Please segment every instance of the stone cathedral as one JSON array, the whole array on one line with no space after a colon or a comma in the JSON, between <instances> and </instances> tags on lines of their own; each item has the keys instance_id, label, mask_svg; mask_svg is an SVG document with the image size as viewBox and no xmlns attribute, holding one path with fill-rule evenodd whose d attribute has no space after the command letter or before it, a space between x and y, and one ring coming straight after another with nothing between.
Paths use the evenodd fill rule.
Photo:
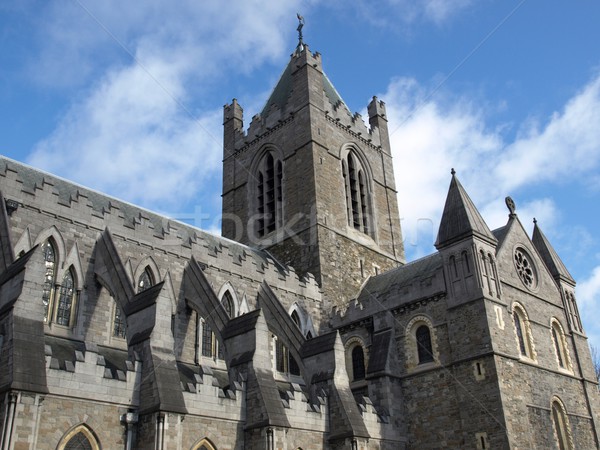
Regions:
<instances>
[{"instance_id":1,"label":"stone cathedral","mask_svg":"<svg viewBox=\"0 0 600 450\"><path fill-rule=\"evenodd\" d=\"M323 70L321 54L311 52L301 39L267 102L245 128L242 107L234 100L224 107L223 238L118 200L4 157L0 158L0 449L296 450L489 449L590 449L599 447L600 399L588 345L578 312L574 280L537 223L528 235L509 197L506 225L491 231L453 170L433 254L412 262L405 262L385 105L375 97L368 105L368 120L351 113Z\"/></svg>"}]
</instances>

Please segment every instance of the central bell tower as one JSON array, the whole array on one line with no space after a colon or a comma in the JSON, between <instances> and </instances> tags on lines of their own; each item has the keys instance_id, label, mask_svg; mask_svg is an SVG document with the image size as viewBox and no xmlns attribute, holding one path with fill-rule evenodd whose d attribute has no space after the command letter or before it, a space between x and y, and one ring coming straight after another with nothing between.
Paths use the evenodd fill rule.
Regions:
<instances>
[{"instance_id":1,"label":"central bell tower","mask_svg":"<svg viewBox=\"0 0 600 450\"><path fill-rule=\"evenodd\" d=\"M368 127L358 113L352 114L322 69L321 55L310 51L300 38L300 42L261 112L253 117L247 132L244 128L242 107L234 100L224 108L223 207L222 233L224 237L271 252L279 261L294 268L301 276L312 273L323 288L325 306L345 308L346 303L356 296L366 278L404 263L404 249L399 217L385 105L374 97L368 106Z\"/></svg>"}]
</instances>

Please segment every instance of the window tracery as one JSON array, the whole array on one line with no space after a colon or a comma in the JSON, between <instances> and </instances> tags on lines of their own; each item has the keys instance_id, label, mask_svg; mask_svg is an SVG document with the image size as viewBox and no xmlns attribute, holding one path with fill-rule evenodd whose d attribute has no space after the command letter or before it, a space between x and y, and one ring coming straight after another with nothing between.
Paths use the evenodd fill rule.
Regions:
<instances>
[{"instance_id":1,"label":"window tracery","mask_svg":"<svg viewBox=\"0 0 600 450\"><path fill-rule=\"evenodd\" d=\"M65 326L70 326L72 318L74 302L75 301L74 277L71 267L65 274L60 287L60 291L56 311L56 323Z\"/></svg>"},{"instance_id":2,"label":"window tracery","mask_svg":"<svg viewBox=\"0 0 600 450\"><path fill-rule=\"evenodd\" d=\"M267 151L258 165L256 178L257 180L257 192L256 192L258 220L257 221L257 233L258 237L263 237L272 232L283 224L283 163L273 151Z\"/></svg>"},{"instance_id":3,"label":"window tracery","mask_svg":"<svg viewBox=\"0 0 600 450\"><path fill-rule=\"evenodd\" d=\"M517 247L514 252L514 262L515 268L520 279L523 284L529 289L534 289L537 284L537 278L534 265L533 265L531 257L528 254L523 248Z\"/></svg>"},{"instance_id":4,"label":"window tracery","mask_svg":"<svg viewBox=\"0 0 600 450\"><path fill-rule=\"evenodd\" d=\"M155 284L154 276L149 266L147 266L142 273L138 279L137 287L138 293L140 293L148 289Z\"/></svg>"},{"instance_id":5,"label":"window tracery","mask_svg":"<svg viewBox=\"0 0 600 450\"><path fill-rule=\"evenodd\" d=\"M346 200L348 225L366 234L370 234L371 230L370 219L371 214L369 192L365 170L356 156L350 150L342 161L342 173L346 195Z\"/></svg>"},{"instance_id":6,"label":"window tracery","mask_svg":"<svg viewBox=\"0 0 600 450\"><path fill-rule=\"evenodd\" d=\"M54 294L54 290L56 282L55 279L56 275L55 273L57 254L55 245L51 237L42 244L42 249L45 265L45 270L42 296L42 300L44 311L44 322L49 322L49 311L50 313Z\"/></svg>"}]
</instances>

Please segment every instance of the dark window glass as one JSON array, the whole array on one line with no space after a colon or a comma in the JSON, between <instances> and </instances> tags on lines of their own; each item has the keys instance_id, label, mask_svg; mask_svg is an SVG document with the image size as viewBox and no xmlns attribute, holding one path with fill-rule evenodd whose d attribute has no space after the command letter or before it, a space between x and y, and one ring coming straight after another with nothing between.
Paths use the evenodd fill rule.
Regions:
<instances>
[{"instance_id":1,"label":"dark window glass","mask_svg":"<svg viewBox=\"0 0 600 450\"><path fill-rule=\"evenodd\" d=\"M554 325L552 328L552 334L560 367L565 368L564 360L563 355L563 349L561 340L558 332Z\"/></svg>"},{"instance_id":2,"label":"dark window glass","mask_svg":"<svg viewBox=\"0 0 600 450\"><path fill-rule=\"evenodd\" d=\"M417 329L415 334L416 338L419 364L421 364L434 361L432 347L431 336L429 328L425 325L420 325Z\"/></svg>"},{"instance_id":3,"label":"dark window glass","mask_svg":"<svg viewBox=\"0 0 600 450\"><path fill-rule=\"evenodd\" d=\"M299 328L301 328L301 325L299 316L296 310L291 313L291 317L293 321L298 327Z\"/></svg>"},{"instance_id":4,"label":"dark window glass","mask_svg":"<svg viewBox=\"0 0 600 450\"><path fill-rule=\"evenodd\" d=\"M149 267L147 267L144 271L140 276L138 280L138 293L142 292L146 290L151 287L154 283L154 278L151 271Z\"/></svg>"},{"instance_id":5,"label":"dark window glass","mask_svg":"<svg viewBox=\"0 0 600 450\"><path fill-rule=\"evenodd\" d=\"M70 269L65 275L61 284L59 298L56 313L56 322L61 325L68 326L70 325L71 314L73 305L74 291L74 280Z\"/></svg>"},{"instance_id":6,"label":"dark window glass","mask_svg":"<svg viewBox=\"0 0 600 450\"><path fill-rule=\"evenodd\" d=\"M527 353L527 349L524 336L523 329L523 324L520 316L515 310L513 313L515 328L519 344L520 353L524 356L528 356Z\"/></svg>"},{"instance_id":7,"label":"dark window glass","mask_svg":"<svg viewBox=\"0 0 600 450\"><path fill-rule=\"evenodd\" d=\"M115 307L114 325L113 330L113 336L121 338L125 338L126 334L126 321L124 316L118 304L116 304Z\"/></svg>"},{"instance_id":8,"label":"dark window glass","mask_svg":"<svg viewBox=\"0 0 600 450\"><path fill-rule=\"evenodd\" d=\"M352 350L352 359L353 381L365 379L365 367L364 354L362 346L356 345Z\"/></svg>"},{"instance_id":9,"label":"dark window glass","mask_svg":"<svg viewBox=\"0 0 600 450\"><path fill-rule=\"evenodd\" d=\"M276 339L276 369L278 372L287 373L288 371L288 356L287 349L282 342L278 339Z\"/></svg>"},{"instance_id":10,"label":"dark window glass","mask_svg":"<svg viewBox=\"0 0 600 450\"><path fill-rule=\"evenodd\" d=\"M202 329L202 355L206 357L213 357L213 334L212 329L208 323L204 321Z\"/></svg>"},{"instance_id":11,"label":"dark window glass","mask_svg":"<svg viewBox=\"0 0 600 450\"><path fill-rule=\"evenodd\" d=\"M233 298L230 292L226 291L224 295L223 294L222 304L227 314L230 318L234 316Z\"/></svg>"},{"instance_id":12,"label":"dark window glass","mask_svg":"<svg viewBox=\"0 0 600 450\"><path fill-rule=\"evenodd\" d=\"M92 450L92 446L86 435L82 432L78 432L78 433L74 435L64 447L65 450Z\"/></svg>"}]
</instances>

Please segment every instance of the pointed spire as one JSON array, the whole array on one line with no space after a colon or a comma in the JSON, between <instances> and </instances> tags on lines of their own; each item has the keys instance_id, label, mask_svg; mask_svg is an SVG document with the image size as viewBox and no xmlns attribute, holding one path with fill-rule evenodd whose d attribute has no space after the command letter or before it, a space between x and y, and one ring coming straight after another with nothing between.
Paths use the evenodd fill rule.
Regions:
<instances>
[{"instance_id":1,"label":"pointed spire","mask_svg":"<svg viewBox=\"0 0 600 450\"><path fill-rule=\"evenodd\" d=\"M497 241L472 201L460 183L457 177L454 169L451 170L452 177L435 245L438 249L459 241L470 236L476 236L488 242L493 245L497 245Z\"/></svg>"},{"instance_id":2,"label":"pointed spire","mask_svg":"<svg viewBox=\"0 0 600 450\"><path fill-rule=\"evenodd\" d=\"M557 281L562 280L566 281L574 285L575 281L558 255L539 227L536 220L534 218L534 229L532 239L533 243L551 274Z\"/></svg>"}]
</instances>

